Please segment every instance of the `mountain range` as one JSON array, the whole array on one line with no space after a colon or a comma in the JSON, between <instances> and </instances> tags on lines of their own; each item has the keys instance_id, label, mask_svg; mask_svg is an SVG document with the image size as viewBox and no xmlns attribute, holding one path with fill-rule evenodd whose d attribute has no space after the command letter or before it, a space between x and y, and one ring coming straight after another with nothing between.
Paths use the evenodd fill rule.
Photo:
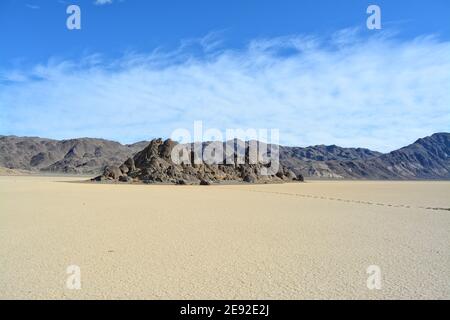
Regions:
<instances>
[{"instance_id":1,"label":"mountain range","mask_svg":"<svg viewBox=\"0 0 450 320\"><path fill-rule=\"evenodd\" d=\"M436 133L431 136L420 139L405 147L385 154L367 149L361 148L345 148L333 145L329 146L322 145L306 147L296 147L280 146L280 161L283 166L306 178L349 179L411 180L420 179L450 179L450 133ZM143 141L132 144L124 145L117 142L101 139L85 138L65 140L56 140L33 137L0 136L0 167L48 173L93 174L101 173L106 166L120 166L125 161L150 145L148 141Z\"/></svg>"},{"instance_id":2,"label":"mountain range","mask_svg":"<svg viewBox=\"0 0 450 320\"><path fill-rule=\"evenodd\" d=\"M117 142L102 139L84 138L65 140L56 140L34 137L0 136L0 166L11 169L18 169L51 173L82 174L95 174L101 172L106 165L119 165L127 158L145 148L148 142L140 142L129 145L123 145Z\"/></svg>"}]
</instances>

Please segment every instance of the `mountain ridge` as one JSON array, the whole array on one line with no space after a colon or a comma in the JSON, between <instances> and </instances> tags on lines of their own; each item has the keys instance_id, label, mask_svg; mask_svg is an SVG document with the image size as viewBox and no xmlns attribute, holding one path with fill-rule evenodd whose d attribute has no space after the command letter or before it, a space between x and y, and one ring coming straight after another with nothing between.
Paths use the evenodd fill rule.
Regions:
<instances>
[{"instance_id":1,"label":"mountain ridge","mask_svg":"<svg viewBox=\"0 0 450 320\"><path fill-rule=\"evenodd\" d=\"M306 178L349 179L409 180L422 179L450 179L450 133L440 132L427 137L421 138L409 145L387 153L382 153L364 148L345 148L334 145L318 145L306 147L300 147L280 146L280 163L298 175L302 175ZM48 173L99 174L107 166L119 166L127 159L133 156L148 146L149 141L142 141L131 144L122 144L118 142L99 138L81 138L58 140L36 137L24 137L0 135L0 167Z\"/></svg>"}]
</instances>

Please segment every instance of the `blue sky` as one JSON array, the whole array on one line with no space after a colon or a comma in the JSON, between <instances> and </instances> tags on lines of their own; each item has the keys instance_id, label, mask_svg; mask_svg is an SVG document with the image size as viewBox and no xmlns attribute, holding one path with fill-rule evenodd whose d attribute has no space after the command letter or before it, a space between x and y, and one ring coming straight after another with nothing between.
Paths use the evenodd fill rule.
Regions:
<instances>
[{"instance_id":1,"label":"blue sky","mask_svg":"<svg viewBox=\"0 0 450 320\"><path fill-rule=\"evenodd\" d=\"M157 1L137 0L114 0L98 5L95 0L76 1L50 0L7 0L0 3L0 134L30 135L57 138L92 136L130 142L160 136L169 136L177 127L192 128L194 120L203 120L206 127L229 128L280 128L281 143L293 145L330 144L370 147L384 152L412 142L417 138L450 129L450 6L449 0L419 1L373 1L351 0L340 1L198 0ZM382 13L382 31L366 29L366 9L370 3L379 5ZM71 31L66 28L66 9L69 4L80 5L82 29Z\"/></svg>"}]
</instances>

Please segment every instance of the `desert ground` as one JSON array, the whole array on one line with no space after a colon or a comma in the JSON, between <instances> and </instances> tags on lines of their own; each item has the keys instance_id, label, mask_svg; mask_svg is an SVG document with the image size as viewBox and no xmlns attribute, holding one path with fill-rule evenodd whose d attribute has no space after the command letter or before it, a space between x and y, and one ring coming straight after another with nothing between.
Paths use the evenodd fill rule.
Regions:
<instances>
[{"instance_id":1,"label":"desert ground","mask_svg":"<svg viewBox=\"0 0 450 320\"><path fill-rule=\"evenodd\" d=\"M450 299L450 210L450 182L327 182L321 181L276 185L178 186L148 185L119 185L75 183L87 178L75 177L0 176L0 299L322 299L430 299ZM75 264L81 269L81 290L66 288L67 268ZM369 290L367 286L367 268L372 265L380 266L382 289Z\"/></svg>"}]
</instances>

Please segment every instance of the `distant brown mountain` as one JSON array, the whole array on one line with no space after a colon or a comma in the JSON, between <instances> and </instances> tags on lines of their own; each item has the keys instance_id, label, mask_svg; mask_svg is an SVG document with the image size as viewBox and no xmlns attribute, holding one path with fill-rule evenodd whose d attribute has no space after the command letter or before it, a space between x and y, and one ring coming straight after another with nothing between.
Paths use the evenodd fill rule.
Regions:
<instances>
[{"instance_id":1,"label":"distant brown mountain","mask_svg":"<svg viewBox=\"0 0 450 320\"><path fill-rule=\"evenodd\" d=\"M437 133L432 136L420 139L410 145L386 154L361 148L345 148L334 146L288 147L280 146L280 160L282 165L288 168L298 175L302 175L307 178L356 179L450 179L450 133ZM49 139L30 137L0 136L0 166L6 168L58 173L91 174L101 173L106 165L119 166L127 159L148 146L149 142L144 141L129 145L123 145L117 142L100 139L84 138L58 141Z\"/></svg>"},{"instance_id":2,"label":"distant brown mountain","mask_svg":"<svg viewBox=\"0 0 450 320\"><path fill-rule=\"evenodd\" d=\"M84 138L59 141L55 140L33 137L0 136L0 166L12 169L22 169L36 171L59 173L82 174L94 174L102 171L106 165L115 164L119 165L126 159L146 146L148 142L140 142L129 145L123 145L117 142L100 139Z\"/></svg>"},{"instance_id":3,"label":"distant brown mountain","mask_svg":"<svg viewBox=\"0 0 450 320\"><path fill-rule=\"evenodd\" d=\"M365 149L350 149L333 146L326 147L322 146L305 148L301 148L294 153L297 148L282 147L281 156L281 163L288 167L296 174L300 173L307 177L344 179L396 179L401 180L424 179L450 179L450 133L437 133L432 136L420 139L410 145L386 154L382 154ZM331 150L331 152L322 152L325 150Z\"/></svg>"}]
</instances>

